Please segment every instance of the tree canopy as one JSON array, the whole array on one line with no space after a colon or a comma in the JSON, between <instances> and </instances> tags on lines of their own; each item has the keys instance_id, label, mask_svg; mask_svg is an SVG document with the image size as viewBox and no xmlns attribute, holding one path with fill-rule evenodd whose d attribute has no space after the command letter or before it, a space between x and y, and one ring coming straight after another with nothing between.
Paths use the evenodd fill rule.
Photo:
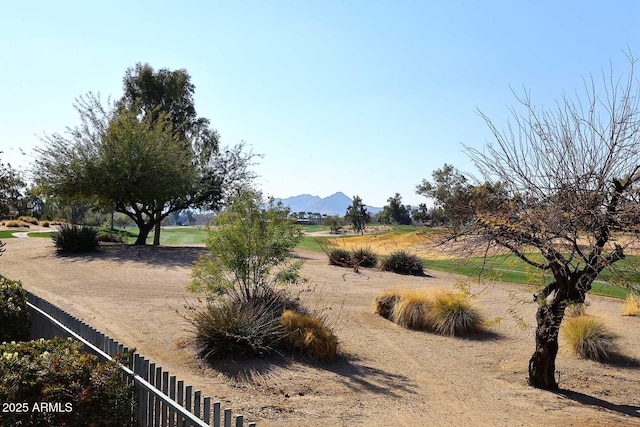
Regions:
<instances>
[{"instance_id":1,"label":"tree canopy","mask_svg":"<svg viewBox=\"0 0 640 427\"><path fill-rule=\"evenodd\" d=\"M80 116L80 125L68 128L64 134L52 134L44 138L45 146L37 150L38 154L35 171L36 182L45 194L69 201L88 200L97 206L113 209L130 217L140 230L136 244L145 244L149 232L156 226L154 244L159 244L160 222L173 212L189 208L218 209L229 196L248 186L254 175L250 170L254 154L245 152L243 143L220 150L217 132L209 127L209 121L196 115L192 97L194 88L186 71L161 69L157 73L148 65L138 65L133 69L128 69L124 79L124 95L118 102L103 104L98 96L91 93L79 98L74 105Z\"/></svg>"},{"instance_id":2,"label":"tree canopy","mask_svg":"<svg viewBox=\"0 0 640 427\"><path fill-rule=\"evenodd\" d=\"M347 210L345 216L345 220L351 223L354 231L364 233L366 223L370 221L370 215L362 201L363 200L357 195L353 197L351 205L347 207Z\"/></svg>"}]
</instances>

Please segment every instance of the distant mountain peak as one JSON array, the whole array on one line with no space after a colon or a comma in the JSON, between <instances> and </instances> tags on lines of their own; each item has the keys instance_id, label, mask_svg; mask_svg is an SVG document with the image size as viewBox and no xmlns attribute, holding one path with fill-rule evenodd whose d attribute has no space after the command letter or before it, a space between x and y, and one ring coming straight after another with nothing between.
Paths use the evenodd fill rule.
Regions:
<instances>
[{"instance_id":1,"label":"distant mountain peak","mask_svg":"<svg viewBox=\"0 0 640 427\"><path fill-rule=\"evenodd\" d=\"M282 199L276 198L275 200L281 202L290 208L292 212L309 212L330 215L335 215L344 216L348 206L352 204L352 199L342 192L340 191L324 198L307 194L303 194ZM372 215L382 210L381 208L366 206Z\"/></svg>"}]
</instances>

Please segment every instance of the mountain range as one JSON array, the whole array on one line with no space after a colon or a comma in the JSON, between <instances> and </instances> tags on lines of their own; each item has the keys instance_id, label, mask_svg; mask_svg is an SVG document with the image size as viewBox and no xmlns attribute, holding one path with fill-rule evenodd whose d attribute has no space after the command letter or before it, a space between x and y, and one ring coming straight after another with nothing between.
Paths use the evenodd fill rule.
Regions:
<instances>
[{"instance_id":1,"label":"mountain range","mask_svg":"<svg viewBox=\"0 0 640 427\"><path fill-rule=\"evenodd\" d=\"M348 206L352 205L352 199L340 191L325 198L308 194L304 194L281 199L276 198L275 200L280 201L291 209L291 212L310 212L323 214L344 216ZM366 205L367 209L372 216L383 209L376 207Z\"/></svg>"}]
</instances>

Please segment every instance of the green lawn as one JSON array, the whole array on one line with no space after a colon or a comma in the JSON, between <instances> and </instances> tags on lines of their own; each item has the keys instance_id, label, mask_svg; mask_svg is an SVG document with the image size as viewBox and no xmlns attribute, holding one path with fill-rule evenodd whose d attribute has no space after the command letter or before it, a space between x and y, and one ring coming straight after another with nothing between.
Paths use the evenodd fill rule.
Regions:
<instances>
[{"instance_id":1,"label":"green lawn","mask_svg":"<svg viewBox=\"0 0 640 427\"><path fill-rule=\"evenodd\" d=\"M161 229L160 238L160 245L183 245L204 244L207 237L207 232L204 228L184 227L166 228ZM147 244L153 244L153 232L151 232L147 240Z\"/></svg>"}]
</instances>

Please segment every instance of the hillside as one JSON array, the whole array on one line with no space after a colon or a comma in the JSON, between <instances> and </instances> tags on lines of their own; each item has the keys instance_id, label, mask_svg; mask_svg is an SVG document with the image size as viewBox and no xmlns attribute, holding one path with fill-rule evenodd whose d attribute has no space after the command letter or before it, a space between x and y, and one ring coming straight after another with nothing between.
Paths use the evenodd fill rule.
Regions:
<instances>
[{"instance_id":1,"label":"hillside","mask_svg":"<svg viewBox=\"0 0 640 427\"><path fill-rule=\"evenodd\" d=\"M348 206L352 205L352 199L340 191L325 198L308 194L304 194L281 199L277 197L276 201L281 201L284 205L289 207L292 212L310 212L331 215L336 215L343 216ZM370 206L365 206L372 215L382 210L381 208Z\"/></svg>"}]
</instances>

